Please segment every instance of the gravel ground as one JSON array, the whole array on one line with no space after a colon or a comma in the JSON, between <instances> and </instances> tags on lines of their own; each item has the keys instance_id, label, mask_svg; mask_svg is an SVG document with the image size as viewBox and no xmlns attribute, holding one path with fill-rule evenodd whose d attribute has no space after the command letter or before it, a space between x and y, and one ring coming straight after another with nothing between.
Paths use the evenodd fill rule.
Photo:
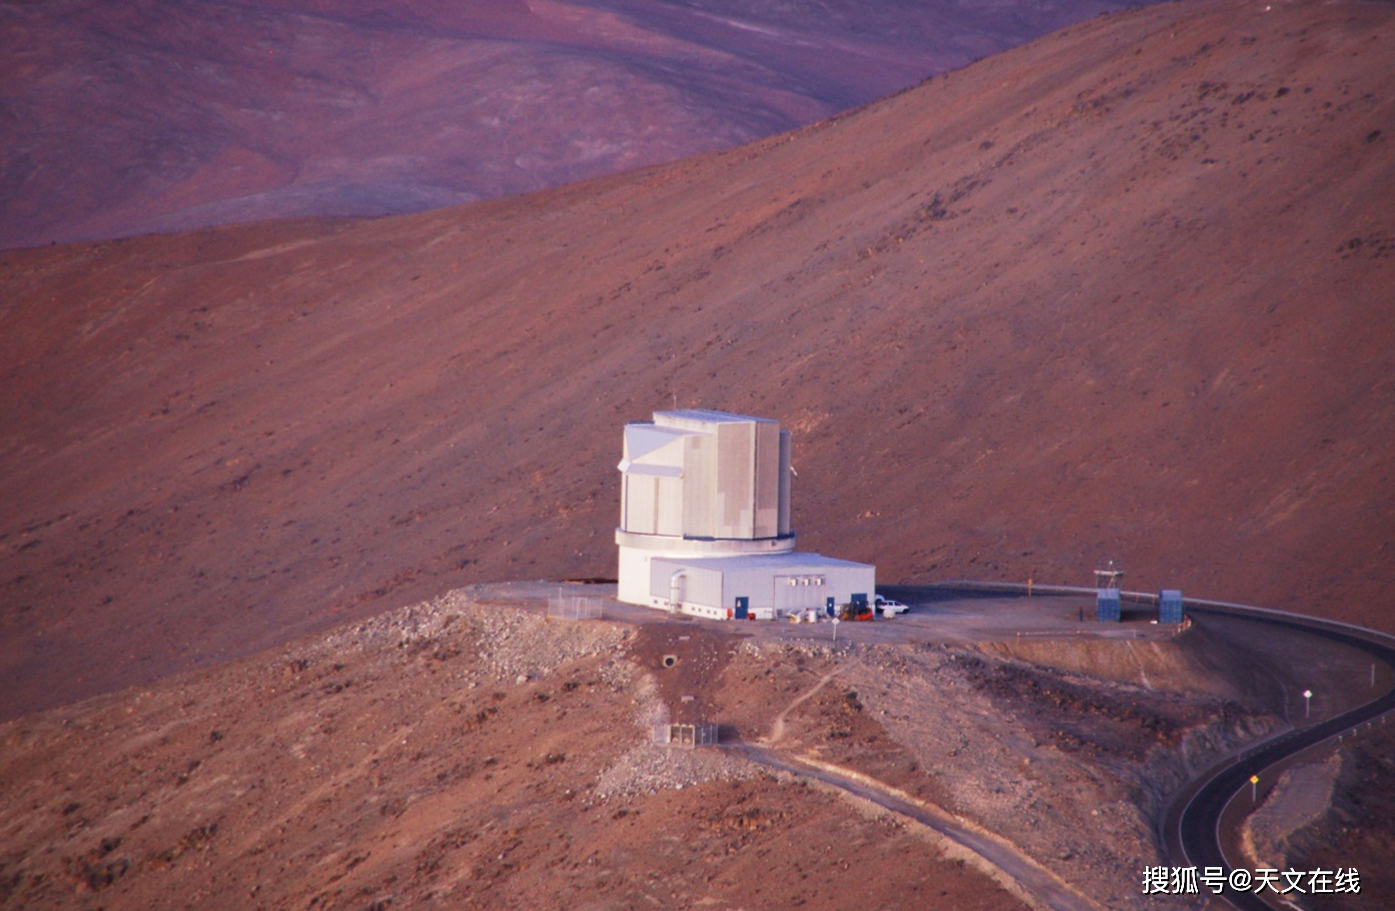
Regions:
<instances>
[{"instance_id":1,"label":"gravel ground","mask_svg":"<svg viewBox=\"0 0 1395 911\"><path fill-rule=\"evenodd\" d=\"M1165 902L1138 889L1142 866L1162 863L1154 836L1157 810L1170 790L1217 756L1273 728L1278 720L1234 701L1231 683L1194 660L1203 639L942 643L788 639L786 624L701 624L651 612L597 621L549 620L544 606L555 586L516 584L463 589L152 690L117 694L6 728L14 775L30 775L53 820L29 819L3 866L35 886L62 857L87 858L94 833L123 832L130 863L150 870L201 826L220 825L217 844L253 844L285 863L327 851L321 831L380 845L378 859L353 875L375 889L413 863L396 832L408 825L417 846L443 844L440 854L475 851L471 826L489 827L492 856L503 856L518 841L560 866L575 858L544 834L588 812L626 827L644 807L678 806L696 826L770 826L794 805L788 778L724 749L655 746L650 731L688 697L734 740L763 741L780 729L777 749L853 770L994 833L1104 907L1139 910ZM112 778L126 781L119 797L71 793L76 783ZM728 819L721 801L760 793L763 810ZM107 807L91 816L91 830L66 828L65 806ZM276 894L307 900L324 884L309 875ZM219 854L223 875L246 883L242 854ZM518 811L536 816L535 837L505 823ZM444 887L430 864L417 893ZM1262 831L1267 844L1283 839L1278 822ZM163 889L154 878L140 877L139 889ZM99 872L117 860L83 860ZM299 841L278 841L293 822ZM146 812L166 823L141 823Z\"/></svg>"},{"instance_id":2,"label":"gravel ground","mask_svg":"<svg viewBox=\"0 0 1395 911\"><path fill-rule=\"evenodd\" d=\"M1288 856L1290 835L1320 820L1328 812L1334 789L1343 767L1342 752L1335 752L1322 761L1299 764L1285 770L1260 807L1247 818L1242 831L1242 845L1247 856L1256 867L1264 866L1287 870L1293 867Z\"/></svg>"},{"instance_id":3,"label":"gravel ground","mask_svg":"<svg viewBox=\"0 0 1395 911\"><path fill-rule=\"evenodd\" d=\"M812 685L825 668L835 674L838 691L851 690L903 757L892 761L922 770L951 812L1011 839L1019 848L1083 892L1112 908L1157 907L1159 896L1142 897L1138 884L1143 866L1163 863L1154 834L1166 795L1215 758L1272 730L1277 720L1233 702L1234 687L1196 660L1198 637L1003 639L997 625L983 631L987 643L964 642L973 618L949 606L937 611L955 617L954 635L936 643L929 621L850 625L835 645L825 629L776 624L716 628L738 634L731 673L754 676L773 667L801 670L771 703L770 715ZM642 794L759 774L758 766L718 751L673 749L642 742L602 774L596 797ZM482 660L502 660L500 675L531 672L517 647L542 620L522 611L497 627L508 634ZM639 669L617 660L612 671L634 685L636 725L646 728L668 717L657 690ZM1044 622L1037 608L1019 599L1011 604L1018 621ZM651 612L610 610L630 623L668 622ZM516 586L496 604L545 594L540 587ZM593 634L600 647L619 648L627 636ZM611 624L582 624L578 628L607 629ZM1001 604L989 613L1001 626ZM1058 609L1070 626L1072 610Z\"/></svg>"}]
</instances>

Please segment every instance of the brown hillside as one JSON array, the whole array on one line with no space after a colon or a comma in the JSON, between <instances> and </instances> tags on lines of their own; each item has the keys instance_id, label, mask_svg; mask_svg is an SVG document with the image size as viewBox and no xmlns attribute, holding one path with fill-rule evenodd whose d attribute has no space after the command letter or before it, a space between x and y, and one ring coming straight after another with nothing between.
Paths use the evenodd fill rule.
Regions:
<instances>
[{"instance_id":1,"label":"brown hillside","mask_svg":"<svg viewBox=\"0 0 1395 911\"><path fill-rule=\"evenodd\" d=\"M1030 907L985 875L976 857L899 816L880 814L721 750L667 750L651 746L636 711L660 708L652 675L625 646L628 631L615 624L567 625L498 604L464 604L456 597L387 614L206 671L1 724L0 908L53 911L195 908L226 911L576 908L580 909L799 908L839 911L937 905L970 911L1017 911ZM798 651L774 650L763 662L746 653L731 663L747 681L723 679L721 690L744 693L767 719L786 687L810 686ZM858 706L858 742L833 744L843 762L908 753ZM1130 854L1084 849L1062 874L1092 886L1102 862L1139 864L1155 852L1133 837ZM803 713L790 726L812 740L842 719L827 711ZM1116 828L1134 837L1127 808ZM1105 773L1111 799L1126 788ZM808 662L821 670L831 664L826 651ZM908 771L927 792L926 774Z\"/></svg>"},{"instance_id":2,"label":"brown hillside","mask_svg":"<svg viewBox=\"0 0 1395 911\"><path fill-rule=\"evenodd\" d=\"M0 636L7 715L222 657L472 581L611 575L620 426L676 403L776 416L795 432L795 524L804 547L877 564L885 583L972 577L1083 583L1102 557L1125 562L1126 584L1312 611L1394 628L1388 593L1395 525L1392 443L1395 256L1395 6L1360 2L1259 5L1225 1L1148 8L1072 28L830 122L738 150L536 195L404 218L362 222L290 222L0 256L0 361L6 392L0 417Z\"/></svg>"},{"instance_id":3,"label":"brown hillside","mask_svg":"<svg viewBox=\"0 0 1395 911\"><path fill-rule=\"evenodd\" d=\"M534 190L735 145L807 124L1089 16L1140 0L1075 0L1062 6L1019 0L986 8L925 4L917 0L822 0L814 5L775 0L707 0L699 5L656 0L251 0L214 4L198 0L62 0L0 7L0 247L36 246L291 216L405 213Z\"/></svg>"}]
</instances>

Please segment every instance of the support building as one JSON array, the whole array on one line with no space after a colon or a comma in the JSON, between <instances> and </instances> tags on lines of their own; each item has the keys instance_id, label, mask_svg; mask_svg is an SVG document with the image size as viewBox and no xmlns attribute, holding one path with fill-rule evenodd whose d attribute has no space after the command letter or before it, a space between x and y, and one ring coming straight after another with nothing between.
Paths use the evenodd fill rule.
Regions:
<instances>
[{"instance_id":1,"label":"support building","mask_svg":"<svg viewBox=\"0 0 1395 911\"><path fill-rule=\"evenodd\" d=\"M619 547L618 598L624 602L717 619L773 619L809 609L828 610L855 601L869 601L874 594L875 567L795 550L795 536L790 525L791 435L774 420L703 410L656 412L653 421L626 425L623 444L621 521L615 536Z\"/></svg>"}]
</instances>

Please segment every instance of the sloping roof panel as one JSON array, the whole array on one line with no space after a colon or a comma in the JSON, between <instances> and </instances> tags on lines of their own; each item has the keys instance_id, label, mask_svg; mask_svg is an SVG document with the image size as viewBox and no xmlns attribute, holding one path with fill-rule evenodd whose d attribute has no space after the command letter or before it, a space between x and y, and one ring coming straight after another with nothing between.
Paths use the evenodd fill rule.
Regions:
<instances>
[{"instance_id":1,"label":"sloping roof panel","mask_svg":"<svg viewBox=\"0 0 1395 911\"><path fill-rule=\"evenodd\" d=\"M624 440L624 457L617 467L624 473L676 477L682 477L683 454L681 442L688 434L679 429L657 427L650 424L630 424L625 427Z\"/></svg>"}]
</instances>

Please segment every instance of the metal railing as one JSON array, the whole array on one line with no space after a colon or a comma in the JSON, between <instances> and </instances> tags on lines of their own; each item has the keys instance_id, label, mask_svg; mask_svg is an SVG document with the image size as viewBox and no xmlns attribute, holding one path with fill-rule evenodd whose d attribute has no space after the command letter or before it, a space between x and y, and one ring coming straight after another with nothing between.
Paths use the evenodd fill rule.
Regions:
<instances>
[{"instance_id":1,"label":"metal railing","mask_svg":"<svg viewBox=\"0 0 1395 911\"><path fill-rule=\"evenodd\" d=\"M559 593L555 596L549 598L547 616L550 618L579 620L602 619L604 602L602 599Z\"/></svg>"},{"instance_id":2,"label":"metal railing","mask_svg":"<svg viewBox=\"0 0 1395 911\"><path fill-rule=\"evenodd\" d=\"M718 744L718 725L710 723L700 723L696 724L656 724L653 729L653 742L658 745L693 748Z\"/></svg>"}]
</instances>

